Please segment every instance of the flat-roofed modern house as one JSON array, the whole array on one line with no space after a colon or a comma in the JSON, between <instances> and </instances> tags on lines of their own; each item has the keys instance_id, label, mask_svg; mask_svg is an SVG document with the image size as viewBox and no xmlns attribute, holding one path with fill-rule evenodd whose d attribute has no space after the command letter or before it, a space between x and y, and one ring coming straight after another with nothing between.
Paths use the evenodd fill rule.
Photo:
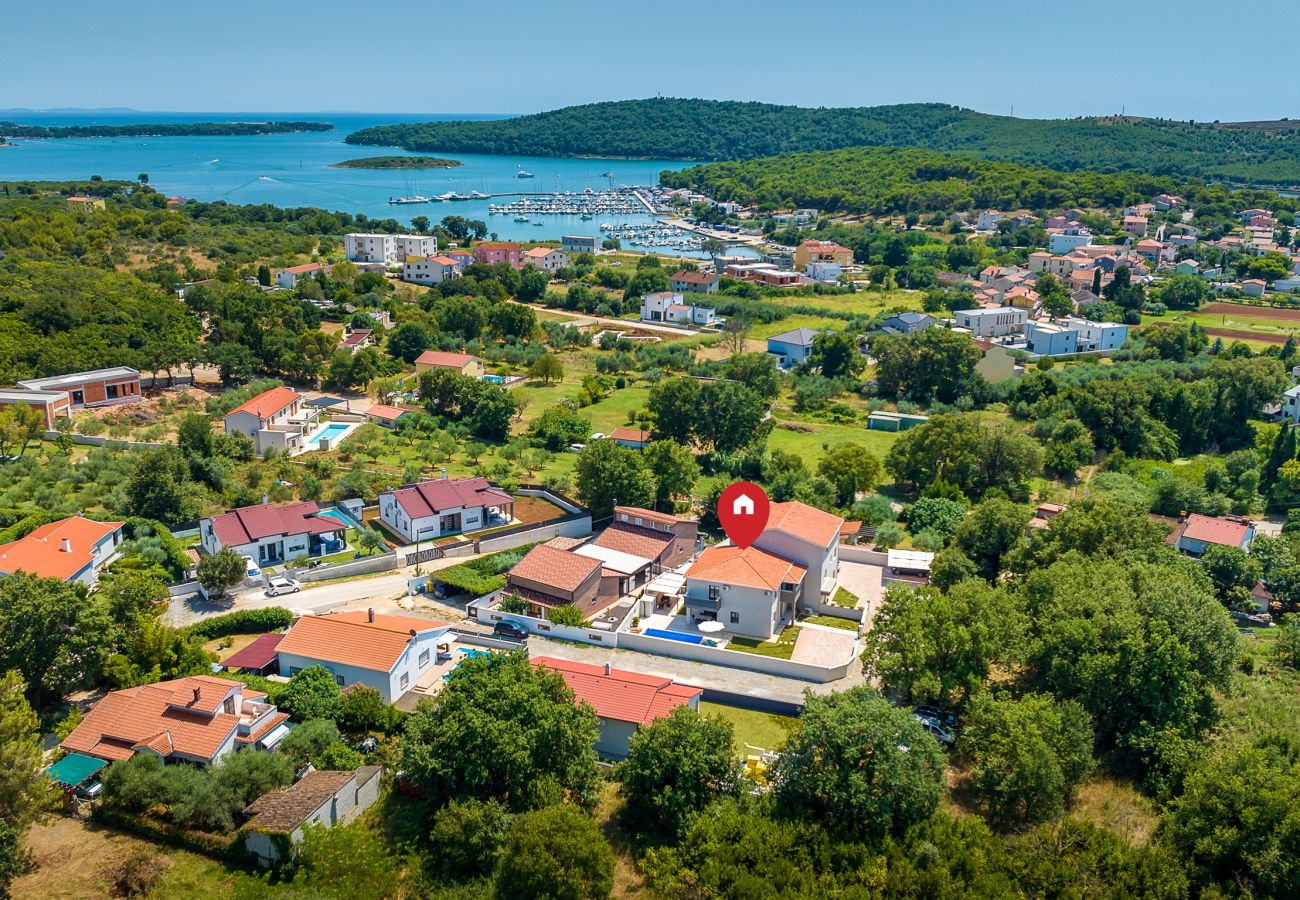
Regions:
<instances>
[{"instance_id":1,"label":"flat-roofed modern house","mask_svg":"<svg viewBox=\"0 0 1300 900\"><path fill-rule=\"evenodd\" d=\"M381 615L370 609L315 616L302 616L294 622L277 647L280 673L289 677L311 666L321 666L330 672L341 687L362 684L379 691L385 704L401 699L436 662L438 642L451 627L446 623L409 616Z\"/></svg>"},{"instance_id":2,"label":"flat-roofed modern house","mask_svg":"<svg viewBox=\"0 0 1300 900\"><path fill-rule=\"evenodd\" d=\"M66 583L78 583L88 587L94 584L101 569L115 558L123 539L123 522L98 522L78 515L40 526L22 538L0 546L0 575L11 575L22 571L34 576L58 578Z\"/></svg>"},{"instance_id":3,"label":"flat-roofed modern house","mask_svg":"<svg viewBox=\"0 0 1300 900\"><path fill-rule=\"evenodd\" d=\"M491 485L484 477L433 480L409 485L379 494L380 519L390 528L409 542L421 541L508 524L513 518L515 499L509 494Z\"/></svg>"},{"instance_id":4,"label":"flat-roofed modern house","mask_svg":"<svg viewBox=\"0 0 1300 900\"><path fill-rule=\"evenodd\" d=\"M415 361L416 372L420 373L437 369L441 369L476 378L481 377L485 374L485 368L481 359L473 355L462 353L427 350L420 354Z\"/></svg>"},{"instance_id":5,"label":"flat-roofed modern house","mask_svg":"<svg viewBox=\"0 0 1300 900\"><path fill-rule=\"evenodd\" d=\"M314 557L342 551L345 547L346 526L339 519L321 515L319 507L313 500L280 505L262 504L235 509L219 515L202 519L199 524L200 540L203 551L213 556L226 546L252 559L260 566L269 566L293 560L303 556Z\"/></svg>"},{"instance_id":6,"label":"flat-roofed modern house","mask_svg":"<svg viewBox=\"0 0 1300 900\"><path fill-rule=\"evenodd\" d=\"M544 544L539 544L531 549L507 574L507 592L517 595L529 603L529 615L544 615L546 610L565 605L573 605L588 618L618 600L618 595L602 598L600 593L602 566L601 560Z\"/></svg>"},{"instance_id":7,"label":"flat-roofed modern house","mask_svg":"<svg viewBox=\"0 0 1300 900\"><path fill-rule=\"evenodd\" d=\"M671 714L678 707L697 708L704 689L679 684L669 678L611 668L609 664L597 665L543 656L530 659L531 664L559 674L573 692L575 703L590 705L599 719L599 734L596 745L597 753L604 759L620 760L629 756L631 739L637 730Z\"/></svg>"},{"instance_id":8,"label":"flat-roofed modern house","mask_svg":"<svg viewBox=\"0 0 1300 900\"><path fill-rule=\"evenodd\" d=\"M46 430L53 430L56 420L68 417L72 411L68 394L64 391L37 391L21 389L0 389L0 410L11 406L22 405L31 407L43 416Z\"/></svg>"},{"instance_id":9,"label":"flat-roofed modern house","mask_svg":"<svg viewBox=\"0 0 1300 900\"><path fill-rule=\"evenodd\" d=\"M1025 308L1008 306L956 311L954 314L955 326L967 329L977 338L1000 337L1024 330L1025 325L1028 320L1028 312Z\"/></svg>"},{"instance_id":10,"label":"flat-roofed modern house","mask_svg":"<svg viewBox=\"0 0 1300 900\"><path fill-rule=\"evenodd\" d=\"M18 381L18 386L29 391L65 392L68 396L70 409L135 402L141 399L140 372L133 368L122 366L91 371L71 373L64 375Z\"/></svg>"},{"instance_id":11,"label":"flat-roofed modern house","mask_svg":"<svg viewBox=\"0 0 1300 900\"><path fill-rule=\"evenodd\" d=\"M595 254L600 248L601 239L596 236L576 235L566 235L561 238L561 250L568 254L586 253Z\"/></svg>"},{"instance_id":12,"label":"flat-roofed modern house","mask_svg":"<svg viewBox=\"0 0 1300 900\"><path fill-rule=\"evenodd\" d=\"M151 753L166 762L213 764L229 753L245 747L271 751L290 730L286 722L288 715L265 701L265 693L250 689L242 682L200 675L110 692L93 707L60 745L65 750L110 761L130 759L138 753Z\"/></svg>"},{"instance_id":13,"label":"flat-roofed modern house","mask_svg":"<svg viewBox=\"0 0 1300 900\"><path fill-rule=\"evenodd\" d=\"M255 396L226 414L223 419L224 430L227 434L238 432L251 437L257 454L263 454L270 448L287 455L305 449L305 437L319 414L317 409L301 410L302 397L292 388L276 387Z\"/></svg>"}]
</instances>

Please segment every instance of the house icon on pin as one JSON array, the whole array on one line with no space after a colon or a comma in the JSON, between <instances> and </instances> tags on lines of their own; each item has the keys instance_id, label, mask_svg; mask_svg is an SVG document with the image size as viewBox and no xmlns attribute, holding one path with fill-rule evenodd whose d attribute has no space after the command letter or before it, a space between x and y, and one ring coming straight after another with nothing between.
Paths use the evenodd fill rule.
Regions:
<instances>
[{"instance_id":1,"label":"house icon on pin","mask_svg":"<svg viewBox=\"0 0 1300 900\"><path fill-rule=\"evenodd\" d=\"M733 515L754 515L755 510L754 505L754 501L746 494L742 493L733 500Z\"/></svg>"}]
</instances>

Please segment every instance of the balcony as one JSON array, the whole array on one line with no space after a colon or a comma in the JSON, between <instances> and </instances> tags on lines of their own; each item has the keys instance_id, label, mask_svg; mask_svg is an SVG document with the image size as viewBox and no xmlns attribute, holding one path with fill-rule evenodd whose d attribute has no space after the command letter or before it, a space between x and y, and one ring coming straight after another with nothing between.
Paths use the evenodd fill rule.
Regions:
<instances>
[{"instance_id":1,"label":"balcony","mask_svg":"<svg viewBox=\"0 0 1300 900\"><path fill-rule=\"evenodd\" d=\"M696 609L716 612L720 609L721 603L720 597L716 598L711 598L707 596L691 596L689 593L685 598L685 605L687 609Z\"/></svg>"}]
</instances>

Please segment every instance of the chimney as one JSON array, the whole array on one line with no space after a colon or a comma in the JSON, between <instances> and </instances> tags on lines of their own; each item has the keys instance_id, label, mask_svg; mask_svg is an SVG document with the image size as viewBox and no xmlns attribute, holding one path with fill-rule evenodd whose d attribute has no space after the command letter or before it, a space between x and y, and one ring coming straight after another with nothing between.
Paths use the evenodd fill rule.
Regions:
<instances>
[{"instance_id":1,"label":"chimney","mask_svg":"<svg viewBox=\"0 0 1300 900\"><path fill-rule=\"evenodd\" d=\"M61 551L65 553L71 553L72 549L70 539L65 537L61 541Z\"/></svg>"},{"instance_id":2,"label":"chimney","mask_svg":"<svg viewBox=\"0 0 1300 900\"><path fill-rule=\"evenodd\" d=\"M417 631L413 628L409 630L409 636L413 639L417 637Z\"/></svg>"},{"instance_id":3,"label":"chimney","mask_svg":"<svg viewBox=\"0 0 1300 900\"><path fill-rule=\"evenodd\" d=\"M442 480L447 480L448 476L447 475L447 471L445 467L441 467L441 476Z\"/></svg>"},{"instance_id":4,"label":"chimney","mask_svg":"<svg viewBox=\"0 0 1300 900\"><path fill-rule=\"evenodd\" d=\"M200 700L200 688L196 687L193 690L193 701L196 705Z\"/></svg>"},{"instance_id":5,"label":"chimney","mask_svg":"<svg viewBox=\"0 0 1300 900\"><path fill-rule=\"evenodd\" d=\"M367 609L368 617L368 623L375 623L375 613L373 607Z\"/></svg>"},{"instance_id":6,"label":"chimney","mask_svg":"<svg viewBox=\"0 0 1300 900\"><path fill-rule=\"evenodd\" d=\"M612 674L612 664L609 662L604 662L604 673L607 677Z\"/></svg>"},{"instance_id":7,"label":"chimney","mask_svg":"<svg viewBox=\"0 0 1300 900\"><path fill-rule=\"evenodd\" d=\"M269 502L268 494L264 493L261 500L262 505L267 505Z\"/></svg>"}]
</instances>

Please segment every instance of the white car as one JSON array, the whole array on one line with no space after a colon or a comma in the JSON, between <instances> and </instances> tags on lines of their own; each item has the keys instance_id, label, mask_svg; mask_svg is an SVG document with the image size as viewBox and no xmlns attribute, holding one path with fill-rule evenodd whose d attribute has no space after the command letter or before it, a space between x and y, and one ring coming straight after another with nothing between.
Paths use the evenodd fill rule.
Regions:
<instances>
[{"instance_id":1,"label":"white car","mask_svg":"<svg viewBox=\"0 0 1300 900\"><path fill-rule=\"evenodd\" d=\"M259 567L252 557L248 556L244 556L246 568L246 578L256 578L261 575L261 571Z\"/></svg>"},{"instance_id":2,"label":"white car","mask_svg":"<svg viewBox=\"0 0 1300 900\"><path fill-rule=\"evenodd\" d=\"M275 577L270 580L267 588L265 592L267 596L275 597L283 594L296 593L300 591L302 586L299 582L293 579L285 577Z\"/></svg>"}]
</instances>

